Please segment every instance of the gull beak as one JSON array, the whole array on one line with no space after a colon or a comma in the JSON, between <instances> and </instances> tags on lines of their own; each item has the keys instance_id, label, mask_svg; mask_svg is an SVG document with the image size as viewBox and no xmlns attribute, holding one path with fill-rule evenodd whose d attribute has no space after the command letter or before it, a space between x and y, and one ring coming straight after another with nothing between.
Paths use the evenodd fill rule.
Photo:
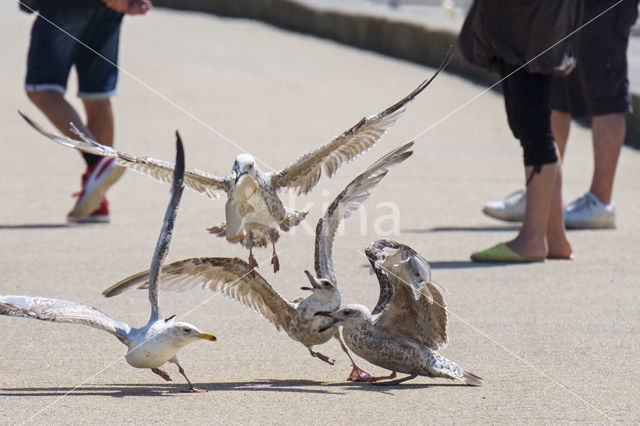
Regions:
<instances>
[{"instance_id":1,"label":"gull beak","mask_svg":"<svg viewBox=\"0 0 640 426\"><path fill-rule=\"evenodd\" d=\"M341 318L337 318L333 317L332 312L324 311L319 311L314 314L314 316L320 316L332 318L333 320L319 329L318 328L318 332L323 332L337 325L343 321L343 319Z\"/></svg>"},{"instance_id":2,"label":"gull beak","mask_svg":"<svg viewBox=\"0 0 640 426\"><path fill-rule=\"evenodd\" d=\"M206 340L211 341L215 341L217 340L215 336L213 334L205 333L200 333L202 334L198 334L197 337Z\"/></svg>"},{"instance_id":3,"label":"gull beak","mask_svg":"<svg viewBox=\"0 0 640 426\"><path fill-rule=\"evenodd\" d=\"M240 178L244 175L248 173L248 172L244 171L246 172L243 172L239 174L236 173L235 179L235 183L237 183Z\"/></svg>"},{"instance_id":4,"label":"gull beak","mask_svg":"<svg viewBox=\"0 0 640 426\"><path fill-rule=\"evenodd\" d=\"M302 290L307 290L320 289L322 288L318 282L316 280L309 272L309 271L306 270L304 271L308 279L312 286L313 287L301 287Z\"/></svg>"}]
</instances>

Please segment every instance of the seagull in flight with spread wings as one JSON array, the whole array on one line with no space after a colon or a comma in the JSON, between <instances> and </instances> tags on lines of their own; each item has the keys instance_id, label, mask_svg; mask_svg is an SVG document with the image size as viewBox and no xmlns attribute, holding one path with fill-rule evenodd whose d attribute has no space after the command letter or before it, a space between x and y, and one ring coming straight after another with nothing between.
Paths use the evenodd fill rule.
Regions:
<instances>
[{"instance_id":1,"label":"seagull in flight with spread wings","mask_svg":"<svg viewBox=\"0 0 640 426\"><path fill-rule=\"evenodd\" d=\"M228 241L242 244L249 252L249 264L253 267L259 266L253 255L253 248L272 245L272 264L275 273L279 270L280 265L275 246L281 231L287 231L301 222L307 213L284 206L277 193L281 190L288 189L300 195L309 193L317 184L323 172L329 177L333 176L341 165L349 162L372 147L390 127L394 125L414 98L425 89L446 66L452 57L449 53L435 73L402 99L378 114L364 118L352 127L329 142L303 155L282 170L263 172L252 155L243 152L236 157L230 176L221 177L194 169L185 171L185 183L187 187L212 199L218 199L223 191L227 194L226 223L208 228L210 233L226 237ZM148 157L137 157L100 144L81 132L71 124L72 129L80 140L49 133L31 119L20 113L25 120L40 133L58 143L95 155L114 157L118 165L129 168L162 182L170 182L173 164Z\"/></svg>"},{"instance_id":2,"label":"seagull in flight with spread wings","mask_svg":"<svg viewBox=\"0 0 640 426\"><path fill-rule=\"evenodd\" d=\"M175 363L189 385L189 390L193 392L201 391L190 382L177 358L177 352L181 347L199 340L216 341L215 336L201 331L193 325L185 322L175 321L175 315L165 319L161 315L159 304L158 278L159 272L168 250L172 232L183 188L184 160L183 146L177 133L177 146L176 167L174 171L171 197L148 275L149 299L151 306L151 315L149 321L143 328L133 328L125 323L116 320L95 308L87 305L71 301L39 297L0 295L0 314L5 315L31 318L46 321L81 324L109 332L129 348L124 358L132 366L138 368L149 368L168 382L171 379L167 372L159 368L167 362Z\"/></svg>"},{"instance_id":3,"label":"seagull in flight with spread wings","mask_svg":"<svg viewBox=\"0 0 640 426\"><path fill-rule=\"evenodd\" d=\"M279 330L283 329L292 339L301 343L309 350L310 354L330 364L334 364L334 359L313 350L313 346L325 343L335 337L351 361L353 368L348 380L357 380L371 376L356 365L343 342L337 327L326 326L334 320L314 315L318 312L338 309L341 303L333 263L332 248L336 232L341 221L354 213L370 195L370 191L388 172L389 168L403 161L413 153L407 150L414 144L409 142L384 156L352 181L334 200L316 226L314 265L316 277L305 271L312 287L301 287L312 292L307 298L290 302L286 300L259 274L255 272L249 264L237 258L195 258L178 261L163 267L160 276L160 288L180 291L201 288L219 292L260 313ZM123 280L102 292L107 297L114 296L133 286L146 287L148 272L144 271Z\"/></svg>"},{"instance_id":4,"label":"seagull in flight with spread wings","mask_svg":"<svg viewBox=\"0 0 640 426\"><path fill-rule=\"evenodd\" d=\"M440 355L437 350L447 345L447 311L444 299L439 289L431 280L430 268L426 260L411 248L388 239L382 239L371 244L364 250L379 282L380 288L379 299L372 313L365 305L350 304L332 312L316 312L317 316L334 319L320 330L341 325L345 344L355 353L371 363L393 371L391 375L383 377L361 378L366 381L395 378L397 371L410 375L402 378L378 383L385 385L397 384L414 378L419 375L464 380L468 385L481 386L483 379L467 371Z\"/></svg>"}]
</instances>

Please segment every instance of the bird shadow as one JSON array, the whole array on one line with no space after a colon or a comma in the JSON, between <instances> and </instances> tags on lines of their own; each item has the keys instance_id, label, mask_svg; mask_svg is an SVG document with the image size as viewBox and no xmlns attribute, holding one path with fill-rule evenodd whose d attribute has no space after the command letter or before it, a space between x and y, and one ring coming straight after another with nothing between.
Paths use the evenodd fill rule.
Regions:
<instances>
[{"instance_id":1,"label":"bird shadow","mask_svg":"<svg viewBox=\"0 0 640 426\"><path fill-rule=\"evenodd\" d=\"M428 261L429 266L433 269L459 269L478 268L497 267L516 264L515 263L505 262L474 262L470 260L443 260L439 261ZM370 264L362 264L361 267L364 268L371 268Z\"/></svg>"},{"instance_id":2,"label":"bird shadow","mask_svg":"<svg viewBox=\"0 0 640 426\"><path fill-rule=\"evenodd\" d=\"M424 229L414 228L401 230L402 233L426 233L449 232L511 232L520 230L520 225L514 225L506 226L443 226Z\"/></svg>"},{"instance_id":3,"label":"bird shadow","mask_svg":"<svg viewBox=\"0 0 640 426\"><path fill-rule=\"evenodd\" d=\"M68 395L79 396L104 396L119 398L134 396L165 397L173 395L189 393L187 383L166 383L164 384L114 384L86 385L75 387L48 387L8 388L0 389L0 397L21 397L30 396L35 397L64 396ZM274 379L266 379L262 380L229 382L203 383L194 384L195 387L210 392L224 391L261 392L290 392L316 394L343 394L329 389L308 388L312 387L325 387L326 383L317 381L289 379L284 380Z\"/></svg>"},{"instance_id":4,"label":"bird shadow","mask_svg":"<svg viewBox=\"0 0 640 426\"><path fill-rule=\"evenodd\" d=\"M330 383L318 381L301 379L257 379L259 380L247 381L207 383L193 384L198 388L209 392L230 391L253 392L286 392L331 395L343 395L348 391L358 391L373 392L391 395L391 390L415 390L433 387L466 386L465 384L451 383L405 383L394 385L382 386L367 382L340 382ZM120 398L140 396L155 397L166 397L188 393L188 387L186 383L165 383L163 384L116 384L84 385L76 387L63 386L59 387L40 387L6 388L0 389L0 397L24 397L101 396Z\"/></svg>"},{"instance_id":5,"label":"bird shadow","mask_svg":"<svg viewBox=\"0 0 640 426\"><path fill-rule=\"evenodd\" d=\"M33 224L0 224L0 230L27 230L34 229L36 230L49 229L68 228L72 226L66 223L65 223L37 223Z\"/></svg>"},{"instance_id":6,"label":"bird shadow","mask_svg":"<svg viewBox=\"0 0 640 426\"><path fill-rule=\"evenodd\" d=\"M393 395L392 391L399 391L418 390L431 388L450 387L468 387L468 385L461 383L402 383L390 385L384 385L383 382L377 382L373 383L369 382L343 382L341 383L329 383L325 386L334 387L341 387L346 390L356 391L373 392L380 394Z\"/></svg>"}]
</instances>

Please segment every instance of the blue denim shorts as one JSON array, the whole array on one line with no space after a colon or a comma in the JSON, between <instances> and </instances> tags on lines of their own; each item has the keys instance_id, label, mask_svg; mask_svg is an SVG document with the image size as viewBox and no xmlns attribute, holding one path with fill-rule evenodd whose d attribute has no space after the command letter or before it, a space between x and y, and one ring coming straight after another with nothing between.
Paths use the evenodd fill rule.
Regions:
<instances>
[{"instance_id":1,"label":"blue denim shorts","mask_svg":"<svg viewBox=\"0 0 640 426\"><path fill-rule=\"evenodd\" d=\"M117 62L120 27L123 15L105 7L106 8L90 8L42 10L32 26L31 41L28 54L25 88L27 92L31 91L54 90L64 94L71 67L75 66L78 77L78 97L88 99L98 99L107 98L115 94L118 74Z\"/></svg>"}]
</instances>

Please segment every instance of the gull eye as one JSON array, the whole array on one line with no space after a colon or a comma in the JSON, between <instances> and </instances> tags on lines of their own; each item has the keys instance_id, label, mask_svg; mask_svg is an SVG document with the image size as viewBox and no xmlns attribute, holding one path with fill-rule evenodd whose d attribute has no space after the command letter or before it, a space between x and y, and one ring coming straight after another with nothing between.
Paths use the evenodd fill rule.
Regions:
<instances>
[{"instance_id":1,"label":"gull eye","mask_svg":"<svg viewBox=\"0 0 640 426\"><path fill-rule=\"evenodd\" d=\"M343 311L344 315L348 315L346 316L353 314L353 311L348 309Z\"/></svg>"},{"instance_id":2,"label":"gull eye","mask_svg":"<svg viewBox=\"0 0 640 426\"><path fill-rule=\"evenodd\" d=\"M185 328L183 328L183 330L185 334L189 334L191 331L191 329L187 327Z\"/></svg>"}]
</instances>

